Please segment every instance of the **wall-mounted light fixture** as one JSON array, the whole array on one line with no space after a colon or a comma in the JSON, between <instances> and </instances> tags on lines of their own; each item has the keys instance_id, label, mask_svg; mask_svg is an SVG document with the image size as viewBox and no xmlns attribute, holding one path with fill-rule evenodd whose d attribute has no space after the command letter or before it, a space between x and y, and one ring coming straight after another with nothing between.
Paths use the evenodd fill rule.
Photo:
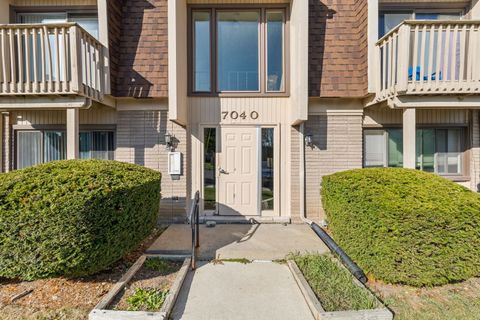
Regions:
<instances>
[{"instance_id":1,"label":"wall-mounted light fixture","mask_svg":"<svg viewBox=\"0 0 480 320\"><path fill-rule=\"evenodd\" d=\"M168 150L172 150L173 148L173 141L172 143L173 138L172 135L167 132L165 135L165 139L166 149Z\"/></svg>"},{"instance_id":2,"label":"wall-mounted light fixture","mask_svg":"<svg viewBox=\"0 0 480 320\"><path fill-rule=\"evenodd\" d=\"M305 135L305 145L309 147L312 147L313 145L312 135Z\"/></svg>"}]
</instances>

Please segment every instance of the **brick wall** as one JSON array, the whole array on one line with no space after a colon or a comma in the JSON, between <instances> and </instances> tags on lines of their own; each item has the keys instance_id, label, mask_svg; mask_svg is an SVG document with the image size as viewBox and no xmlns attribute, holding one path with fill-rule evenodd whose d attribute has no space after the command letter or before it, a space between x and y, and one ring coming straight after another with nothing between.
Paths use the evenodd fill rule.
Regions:
<instances>
[{"instance_id":1,"label":"brick wall","mask_svg":"<svg viewBox=\"0 0 480 320\"><path fill-rule=\"evenodd\" d=\"M367 94L368 74L368 62L367 25L368 15L367 0L310 0L309 15L309 96L332 97L362 97Z\"/></svg>"},{"instance_id":2,"label":"brick wall","mask_svg":"<svg viewBox=\"0 0 480 320\"><path fill-rule=\"evenodd\" d=\"M340 115L336 114L330 115L325 114L323 115L310 115L308 120L305 124L305 135L312 135L313 147L305 147L305 192L306 202L305 206L307 218L317 221L324 218L320 195L320 187L322 176L341 171L358 168L362 168L362 115ZM292 191L292 221L298 222L300 217L299 204L299 192ZM299 190L299 164L292 161L292 190ZM295 130L292 134L292 153L300 153L301 148L298 129L293 129Z\"/></svg>"},{"instance_id":3,"label":"brick wall","mask_svg":"<svg viewBox=\"0 0 480 320\"><path fill-rule=\"evenodd\" d=\"M112 46L118 46L118 73L115 82L115 91L117 96L124 97L168 97L168 53L167 30L168 21L167 0L129 0L124 2L122 10L121 31L120 41Z\"/></svg>"},{"instance_id":4,"label":"brick wall","mask_svg":"<svg viewBox=\"0 0 480 320\"><path fill-rule=\"evenodd\" d=\"M162 172L162 196L160 212L160 220L169 222L176 221L185 221L186 193L186 166L187 152L186 129L169 121L167 111L118 111L116 160L121 161L138 164ZM183 152L183 174L177 179L172 178L168 173L168 168L167 157L169 150L166 149L164 137L167 130L174 135L179 142L176 151ZM178 196L178 200L174 198Z\"/></svg>"}]
</instances>

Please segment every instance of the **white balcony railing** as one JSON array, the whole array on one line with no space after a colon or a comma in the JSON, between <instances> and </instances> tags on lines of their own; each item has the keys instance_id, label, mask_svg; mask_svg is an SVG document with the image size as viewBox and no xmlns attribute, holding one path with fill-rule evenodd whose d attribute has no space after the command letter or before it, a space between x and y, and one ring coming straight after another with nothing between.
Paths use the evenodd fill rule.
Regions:
<instances>
[{"instance_id":1,"label":"white balcony railing","mask_svg":"<svg viewBox=\"0 0 480 320\"><path fill-rule=\"evenodd\" d=\"M419 20L415 21L405 21L379 40L376 45L375 54L375 63L376 101L382 101L399 95L412 94L416 95L433 94L463 94L480 93L480 21L463 20L459 21L430 21Z\"/></svg>"},{"instance_id":2,"label":"white balcony railing","mask_svg":"<svg viewBox=\"0 0 480 320\"><path fill-rule=\"evenodd\" d=\"M99 101L103 99L105 86L104 47L91 35L76 24L72 23L63 23L59 24L18 24L0 25L0 95L81 95Z\"/></svg>"}]
</instances>

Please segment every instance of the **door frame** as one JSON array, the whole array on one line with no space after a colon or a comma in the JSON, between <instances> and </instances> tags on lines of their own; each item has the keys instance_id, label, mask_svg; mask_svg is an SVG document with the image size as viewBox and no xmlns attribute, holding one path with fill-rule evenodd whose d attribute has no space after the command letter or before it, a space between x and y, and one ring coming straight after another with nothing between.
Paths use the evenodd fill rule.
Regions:
<instances>
[{"instance_id":1,"label":"door frame","mask_svg":"<svg viewBox=\"0 0 480 320\"><path fill-rule=\"evenodd\" d=\"M222 127L234 127L257 128L257 165L259 166L257 184L258 199L257 210L257 214L249 216L252 217L281 217L280 185L281 171L280 167L281 145L281 126L277 124L214 124L203 123L198 125L200 141L199 147L199 167L200 189L201 198L204 199L204 132L206 128L216 128L216 151L215 155L216 159L215 168L216 200L218 203L219 195L219 190L218 186L219 181L218 176L221 143L221 131ZM261 210L261 194L262 190L261 185L261 128L274 128L274 210ZM215 210L205 210L204 205L204 201L202 200L200 208L203 215L208 215L221 216L218 211L219 207L217 205ZM244 217L249 217L246 215L238 215Z\"/></svg>"}]
</instances>

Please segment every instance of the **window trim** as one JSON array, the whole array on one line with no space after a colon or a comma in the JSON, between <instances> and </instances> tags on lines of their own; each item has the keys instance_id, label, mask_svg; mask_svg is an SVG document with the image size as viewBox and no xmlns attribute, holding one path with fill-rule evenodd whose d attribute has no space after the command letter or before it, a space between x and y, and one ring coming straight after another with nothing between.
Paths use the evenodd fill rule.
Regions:
<instances>
[{"instance_id":1,"label":"window trim","mask_svg":"<svg viewBox=\"0 0 480 320\"><path fill-rule=\"evenodd\" d=\"M188 5L187 12L187 96L202 97L257 97L261 96L278 97L290 97L290 67L289 14L289 4L267 4L263 5L255 4L210 5L206 4L199 4L197 5ZM218 54L216 25L217 21L217 11L231 11L234 10L243 11L256 10L260 11L259 30L259 91L226 91L218 92L217 68ZM267 70L266 65L266 10L280 10L284 11L284 46L283 50L284 70L284 87L282 91L266 91L266 74ZM194 37L193 33L192 14L193 11L199 11L210 12L210 70L211 74L210 79L211 92L198 92L194 91L194 50L193 45Z\"/></svg>"},{"instance_id":2,"label":"window trim","mask_svg":"<svg viewBox=\"0 0 480 320\"><path fill-rule=\"evenodd\" d=\"M417 125L416 130L423 129L428 129L441 130L457 129L461 130L461 157L459 165L460 165L460 173L446 174L442 174L435 171L433 173L448 179L455 181L470 181L470 175L470 127L465 124L460 124L456 125L452 124L426 124L424 125ZM385 141L386 145L388 142L388 137L387 130L392 129L402 129L401 125L390 124L392 125L372 125L364 126L362 136L363 141L362 144L363 148L362 155L362 168L372 168L365 166L365 132L371 130L377 131L382 130L384 131ZM387 144L386 153L386 167L388 167L388 146ZM436 170L435 166L434 170Z\"/></svg>"}]
</instances>

